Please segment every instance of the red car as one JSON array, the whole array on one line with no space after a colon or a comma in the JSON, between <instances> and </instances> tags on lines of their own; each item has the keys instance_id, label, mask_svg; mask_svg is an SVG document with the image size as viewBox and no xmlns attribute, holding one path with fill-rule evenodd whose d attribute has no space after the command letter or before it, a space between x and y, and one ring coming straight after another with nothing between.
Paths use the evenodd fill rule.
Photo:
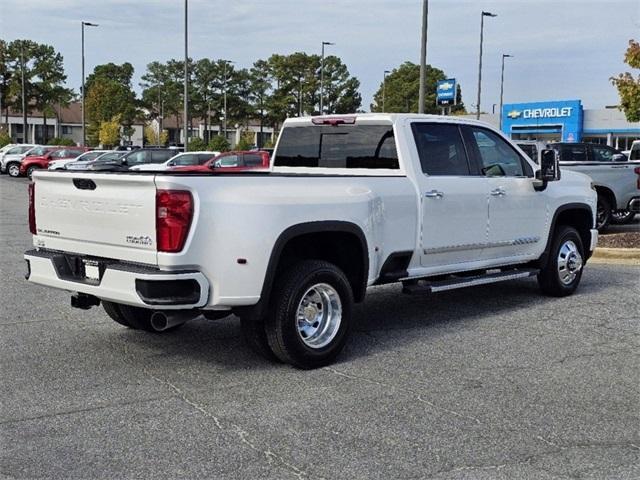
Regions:
<instances>
[{"instance_id":1,"label":"red car","mask_svg":"<svg viewBox=\"0 0 640 480\"><path fill-rule=\"evenodd\" d=\"M265 151L233 151L223 153L215 157L201 165L194 165L174 167L168 170L174 172L225 173L231 173L256 170L263 171L269 169L270 161L269 153Z\"/></svg>"},{"instance_id":2,"label":"red car","mask_svg":"<svg viewBox=\"0 0 640 480\"><path fill-rule=\"evenodd\" d=\"M47 169L50 161L77 157L90 149L85 147L58 147L60 148L55 148L40 156L31 156L23 159L20 166L20 176L25 176L31 178L33 171L39 169Z\"/></svg>"}]
</instances>

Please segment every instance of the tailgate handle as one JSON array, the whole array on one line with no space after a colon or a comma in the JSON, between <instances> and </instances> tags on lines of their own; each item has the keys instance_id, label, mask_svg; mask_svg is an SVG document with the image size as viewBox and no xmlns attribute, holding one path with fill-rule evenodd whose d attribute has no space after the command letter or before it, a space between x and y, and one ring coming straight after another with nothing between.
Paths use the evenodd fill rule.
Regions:
<instances>
[{"instance_id":1,"label":"tailgate handle","mask_svg":"<svg viewBox=\"0 0 640 480\"><path fill-rule=\"evenodd\" d=\"M77 178L73 179L73 184L74 184L76 188L84 190L94 190L96 189L96 185L94 181L90 179L85 179Z\"/></svg>"}]
</instances>

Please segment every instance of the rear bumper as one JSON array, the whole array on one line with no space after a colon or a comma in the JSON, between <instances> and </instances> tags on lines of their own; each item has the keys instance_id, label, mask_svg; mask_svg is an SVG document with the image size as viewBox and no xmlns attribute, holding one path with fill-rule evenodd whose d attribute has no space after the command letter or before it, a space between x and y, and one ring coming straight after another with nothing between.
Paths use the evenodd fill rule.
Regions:
<instances>
[{"instance_id":1,"label":"rear bumper","mask_svg":"<svg viewBox=\"0 0 640 480\"><path fill-rule=\"evenodd\" d=\"M162 271L152 267L113 261L100 261L100 280L87 279L75 266L71 266L67 256L59 252L40 250L31 250L24 253L28 266L27 280L37 284L74 292L84 293L108 301L146 308L163 309L163 310L200 308L206 305L209 295L209 282L201 272L193 271ZM82 257L72 257L82 265Z\"/></svg>"},{"instance_id":2,"label":"rear bumper","mask_svg":"<svg viewBox=\"0 0 640 480\"><path fill-rule=\"evenodd\" d=\"M635 197L630 200L627 207L627 210L634 213L640 213L640 197Z\"/></svg>"}]
</instances>

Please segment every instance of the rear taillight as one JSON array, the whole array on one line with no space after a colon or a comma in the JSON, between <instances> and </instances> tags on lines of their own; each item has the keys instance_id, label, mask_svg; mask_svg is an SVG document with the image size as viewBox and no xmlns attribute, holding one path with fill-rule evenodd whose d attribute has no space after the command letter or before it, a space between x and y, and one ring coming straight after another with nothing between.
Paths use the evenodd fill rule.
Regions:
<instances>
[{"instance_id":1,"label":"rear taillight","mask_svg":"<svg viewBox=\"0 0 640 480\"><path fill-rule=\"evenodd\" d=\"M36 224L35 209L35 185L33 182L28 184L28 190L29 202L28 211L29 229L32 234L35 235L37 234Z\"/></svg>"},{"instance_id":2,"label":"rear taillight","mask_svg":"<svg viewBox=\"0 0 640 480\"><path fill-rule=\"evenodd\" d=\"M634 172L638 175L637 184L637 189L640 190L640 167L636 167L634 170Z\"/></svg>"},{"instance_id":3,"label":"rear taillight","mask_svg":"<svg viewBox=\"0 0 640 480\"><path fill-rule=\"evenodd\" d=\"M193 215L193 197L189 191L173 190L158 190L156 193L156 226L157 250L164 252L178 252L182 250L188 235Z\"/></svg>"}]
</instances>

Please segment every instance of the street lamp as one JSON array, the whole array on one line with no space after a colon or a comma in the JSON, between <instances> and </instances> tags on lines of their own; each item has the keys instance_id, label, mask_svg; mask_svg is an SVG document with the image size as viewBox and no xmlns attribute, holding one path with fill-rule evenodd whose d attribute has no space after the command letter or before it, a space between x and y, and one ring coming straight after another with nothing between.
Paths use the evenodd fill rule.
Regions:
<instances>
[{"instance_id":1,"label":"street lamp","mask_svg":"<svg viewBox=\"0 0 640 480\"><path fill-rule=\"evenodd\" d=\"M502 131L503 105L503 101L504 79L504 74L505 58L512 58L513 56L509 54L502 54L501 75L500 99L500 103L499 108L500 108L499 115L499 127Z\"/></svg>"},{"instance_id":2,"label":"street lamp","mask_svg":"<svg viewBox=\"0 0 640 480\"><path fill-rule=\"evenodd\" d=\"M183 90L184 88L183 97L184 97L183 106L184 142L184 151L186 152L188 148L188 139L189 135L188 126L188 0L185 0L184 5L184 69Z\"/></svg>"},{"instance_id":3,"label":"street lamp","mask_svg":"<svg viewBox=\"0 0 640 480\"><path fill-rule=\"evenodd\" d=\"M236 62L229 60L219 60L223 62L224 68L223 94L223 119L224 117L223 123L224 137L226 140L227 132L227 66Z\"/></svg>"},{"instance_id":4,"label":"street lamp","mask_svg":"<svg viewBox=\"0 0 640 480\"><path fill-rule=\"evenodd\" d=\"M385 111L386 91L386 81L387 75L391 72L388 70L384 70L383 77L383 86L382 105L382 113L386 112Z\"/></svg>"},{"instance_id":5,"label":"street lamp","mask_svg":"<svg viewBox=\"0 0 640 480\"><path fill-rule=\"evenodd\" d=\"M81 24L81 36L82 64L81 71L82 69L82 135L82 146L86 146L86 133L85 110L85 61L84 38L84 30L85 26L90 27L96 27L99 25L93 23L82 21Z\"/></svg>"},{"instance_id":6,"label":"street lamp","mask_svg":"<svg viewBox=\"0 0 640 480\"><path fill-rule=\"evenodd\" d=\"M421 39L420 73L419 100L418 113L422 114L424 113L425 101L426 77L426 63L427 41L428 11L428 0L423 0L423 7Z\"/></svg>"},{"instance_id":7,"label":"street lamp","mask_svg":"<svg viewBox=\"0 0 640 480\"><path fill-rule=\"evenodd\" d=\"M325 50L325 46L335 45L335 43L322 41L321 67L321 73L320 96L320 115L324 115L324 70Z\"/></svg>"},{"instance_id":8,"label":"street lamp","mask_svg":"<svg viewBox=\"0 0 640 480\"><path fill-rule=\"evenodd\" d=\"M488 12L482 11L481 14L480 42L479 63L478 81L477 98L477 109L476 118L479 119L480 117L481 105L481 88L482 66L483 40L483 35L484 17L495 17L498 15Z\"/></svg>"}]
</instances>

